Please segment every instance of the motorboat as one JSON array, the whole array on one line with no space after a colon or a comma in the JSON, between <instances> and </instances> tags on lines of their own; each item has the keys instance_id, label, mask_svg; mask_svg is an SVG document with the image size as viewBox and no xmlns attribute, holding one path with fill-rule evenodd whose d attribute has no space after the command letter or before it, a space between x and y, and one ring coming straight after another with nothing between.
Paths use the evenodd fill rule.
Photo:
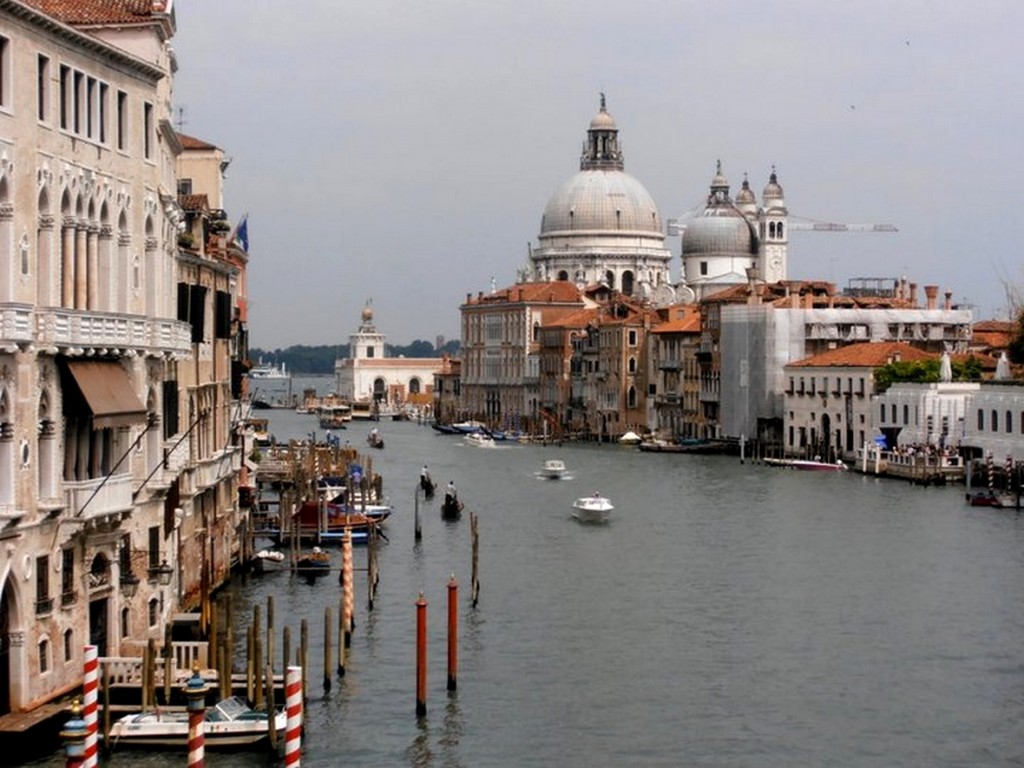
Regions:
<instances>
[{"instance_id":1,"label":"motorboat","mask_svg":"<svg viewBox=\"0 0 1024 768\"><path fill-rule=\"evenodd\" d=\"M253 710L241 696L232 696L207 709L203 724L205 748L237 748L261 744L269 738L269 718L266 710ZM110 724L110 743L114 746L167 747L188 748L188 711L183 709L170 710L158 708L126 715ZM284 734L288 716L283 709L274 713L274 725L277 733Z\"/></svg>"},{"instance_id":2,"label":"motorboat","mask_svg":"<svg viewBox=\"0 0 1024 768\"><path fill-rule=\"evenodd\" d=\"M305 576L310 582L316 578L325 575L329 572L331 564L330 559L330 554L319 547L313 547L312 551L301 554L296 564L296 567L299 574Z\"/></svg>"},{"instance_id":3,"label":"motorboat","mask_svg":"<svg viewBox=\"0 0 1024 768\"><path fill-rule=\"evenodd\" d=\"M592 496L576 499L573 503L573 517L582 522L595 523L602 523L606 521L614 507L608 499L596 494Z\"/></svg>"},{"instance_id":4,"label":"motorboat","mask_svg":"<svg viewBox=\"0 0 1024 768\"><path fill-rule=\"evenodd\" d=\"M618 441L621 445L633 446L638 445L642 442L642 438L636 432L628 431L620 437Z\"/></svg>"},{"instance_id":5,"label":"motorboat","mask_svg":"<svg viewBox=\"0 0 1024 768\"><path fill-rule=\"evenodd\" d=\"M814 460L793 460L789 463L792 468L800 470L819 471L846 471L848 468L844 462L838 460L835 462L827 462L816 459Z\"/></svg>"},{"instance_id":6,"label":"motorboat","mask_svg":"<svg viewBox=\"0 0 1024 768\"><path fill-rule=\"evenodd\" d=\"M484 425L480 422L472 420L460 422L451 424L451 428L457 433L464 434L468 434L480 432L484 429Z\"/></svg>"},{"instance_id":7,"label":"motorboat","mask_svg":"<svg viewBox=\"0 0 1024 768\"><path fill-rule=\"evenodd\" d=\"M284 567L286 559L285 554L279 550L265 549L255 553L252 563L253 570L257 573L265 573L280 570Z\"/></svg>"},{"instance_id":8,"label":"motorboat","mask_svg":"<svg viewBox=\"0 0 1024 768\"><path fill-rule=\"evenodd\" d=\"M493 448L496 444L493 438L481 431L464 434L463 439L466 443L477 447L488 448Z\"/></svg>"},{"instance_id":9,"label":"motorboat","mask_svg":"<svg viewBox=\"0 0 1024 768\"><path fill-rule=\"evenodd\" d=\"M559 459L550 459L545 461L541 474L544 478L551 479L560 479L565 477L568 471L563 461Z\"/></svg>"}]
</instances>

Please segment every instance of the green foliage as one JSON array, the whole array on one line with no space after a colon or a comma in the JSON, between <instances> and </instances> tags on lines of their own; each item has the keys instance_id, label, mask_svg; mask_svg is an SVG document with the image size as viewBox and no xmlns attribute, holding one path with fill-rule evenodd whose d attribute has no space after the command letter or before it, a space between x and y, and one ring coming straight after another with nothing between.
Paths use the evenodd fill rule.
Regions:
<instances>
[{"instance_id":1,"label":"green foliage","mask_svg":"<svg viewBox=\"0 0 1024 768\"><path fill-rule=\"evenodd\" d=\"M299 375L330 375L334 373L335 361L349 356L350 348L348 344L315 346L295 345L281 349L267 350L256 347L250 347L249 358L256 361L262 357L264 361L277 365L283 362L291 373ZM458 340L450 340L439 350L435 349L433 343L422 340L417 340L406 346L388 345L387 353L389 357L425 358L440 357L444 354L457 356L461 346Z\"/></svg>"},{"instance_id":2,"label":"green foliage","mask_svg":"<svg viewBox=\"0 0 1024 768\"><path fill-rule=\"evenodd\" d=\"M1016 364L1020 364L1024 363L1024 307L1017 314L1015 325L1014 334L1007 348L1008 356L1009 360Z\"/></svg>"},{"instance_id":3,"label":"green foliage","mask_svg":"<svg viewBox=\"0 0 1024 768\"><path fill-rule=\"evenodd\" d=\"M939 359L921 361L903 361L893 362L875 369L875 377L876 391L880 393L885 391L894 383L900 382L923 383L931 383L940 381L940 369L941 363ZM981 361L972 355L964 361L951 361L952 379L959 381L976 381L981 379L982 367Z\"/></svg>"}]
</instances>

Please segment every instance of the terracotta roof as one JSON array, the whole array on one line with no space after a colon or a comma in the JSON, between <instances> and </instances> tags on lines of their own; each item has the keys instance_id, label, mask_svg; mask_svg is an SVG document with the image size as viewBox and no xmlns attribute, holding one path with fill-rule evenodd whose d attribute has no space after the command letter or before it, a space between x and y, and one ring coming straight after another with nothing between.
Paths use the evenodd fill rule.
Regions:
<instances>
[{"instance_id":1,"label":"terracotta roof","mask_svg":"<svg viewBox=\"0 0 1024 768\"><path fill-rule=\"evenodd\" d=\"M582 301L581 293L574 283L566 281L524 283L518 284L487 293L482 293L475 297L468 297L465 305L477 305L495 303L568 303Z\"/></svg>"},{"instance_id":2,"label":"terracotta roof","mask_svg":"<svg viewBox=\"0 0 1024 768\"><path fill-rule=\"evenodd\" d=\"M652 329L652 333L659 334L666 333L699 333L701 329L700 314L689 314L684 318L665 322Z\"/></svg>"},{"instance_id":3,"label":"terracotta roof","mask_svg":"<svg viewBox=\"0 0 1024 768\"><path fill-rule=\"evenodd\" d=\"M196 211L200 212L209 211L209 203L207 194L194 194L184 195L178 195L179 204L184 211Z\"/></svg>"},{"instance_id":4,"label":"terracotta roof","mask_svg":"<svg viewBox=\"0 0 1024 768\"><path fill-rule=\"evenodd\" d=\"M1016 323L1009 321L988 320L975 323L972 328L972 346L990 349L1004 349L1009 345L1015 336L1017 331Z\"/></svg>"},{"instance_id":5,"label":"terracotta roof","mask_svg":"<svg viewBox=\"0 0 1024 768\"><path fill-rule=\"evenodd\" d=\"M170 0L22 0L30 7L68 24L117 24L145 22L155 14L165 13Z\"/></svg>"},{"instance_id":6,"label":"terracotta roof","mask_svg":"<svg viewBox=\"0 0 1024 768\"><path fill-rule=\"evenodd\" d=\"M545 325L545 327L556 328L581 328L591 323L595 322L599 312L598 308L585 308L568 314L551 323Z\"/></svg>"},{"instance_id":7,"label":"terracotta roof","mask_svg":"<svg viewBox=\"0 0 1024 768\"><path fill-rule=\"evenodd\" d=\"M935 354L926 352L902 342L865 342L845 346L810 357L789 363L787 367L880 367L898 359L903 362L923 361L937 358Z\"/></svg>"},{"instance_id":8,"label":"terracotta roof","mask_svg":"<svg viewBox=\"0 0 1024 768\"><path fill-rule=\"evenodd\" d=\"M184 149L189 150L215 150L220 148L205 141L179 132L177 136Z\"/></svg>"}]
</instances>

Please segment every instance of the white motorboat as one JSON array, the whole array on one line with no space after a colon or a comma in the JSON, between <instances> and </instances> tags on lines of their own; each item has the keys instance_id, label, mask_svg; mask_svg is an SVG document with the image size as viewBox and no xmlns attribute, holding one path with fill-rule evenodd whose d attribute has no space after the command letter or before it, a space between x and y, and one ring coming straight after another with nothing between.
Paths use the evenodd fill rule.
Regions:
<instances>
[{"instance_id":1,"label":"white motorboat","mask_svg":"<svg viewBox=\"0 0 1024 768\"><path fill-rule=\"evenodd\" d=\"M267 740L269 735L269 720L266 712L250 708L242 697L232 696L205 710L204 739L206 748L252 746ZM111 744L115 746L175 747L187 748L188 736L188 712L182 709L164 710L159 708L125 716L112 723L110 731ZM277 734L284 735L287 717L282 709L274 714L274 722Z\"/></svg>"},{"instance_id":2,"label":"white motorboat","mask_svg":"<svg viewBox=\"0 0 1024 768\"><path fill-rule=\"evenodd\" d=\"M606 521L614 507L608 499L596 494L594 496L578 498L573 503L573 517L582 522L601 523Z\"/></svg>"},{"instance_id":3,"label":"white motorboat","mask_svg":"<svg viewBox=\"0 0 1024 768\"><path fill-rule=\"evenodd\" d=\"M541 473L544 478L553 479L560 479L566 476L568 471L563 461L559 459L550 459L545 462Z\"/></svg>"},{"instance_id":4,"label":"white motorboat","mask_svg":"<svg viewBox=\"0 0 1024 768\"><path fill-rule=\"evenodd\" d=\"M463 438L466 443L478 447L492 448L495 447L495 441L490 436L483 432L473 432L463 435Z\"/></svg>"},{"instance_id":5,"label":"white motorboat","mask_svg":"<svg viewBox=\"0 0 1024 768\"><path fill-rule=\"evenodd\" d=\"M254 570L259 573L281 570L285 565L286 558L284 553L279 550L272 550L264 549L255 554L252 564Z\"/></svg>"}]
</instances>

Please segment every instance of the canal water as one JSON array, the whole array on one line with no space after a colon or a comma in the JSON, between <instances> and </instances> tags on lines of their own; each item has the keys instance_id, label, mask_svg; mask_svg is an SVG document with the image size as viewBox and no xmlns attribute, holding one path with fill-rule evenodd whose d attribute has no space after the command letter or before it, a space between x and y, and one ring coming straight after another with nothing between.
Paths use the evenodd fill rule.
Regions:
<instances>
[{"instance_id":1,"label":"canal water","mask_svg":"<svg viewBox=\"0 0 1024 768\"><path fill-rule=\"evenodd\" d=\"M612 445L513 445L479 448L415 423L381 422L386 448L371 455L395 509L380 554L381 584L373 612L367 613L365 573L356 572L356 624L346 676L324 694L321 650L324 606L337 610L340 587L330 576L312 585L281 572L232 584L240 637L252 606L274 594L278 628L310 622L309 705L303 764L313 766L766 766L1007 766L1024 764L1024 518L1013 512L965 506L963 487L925 488L848 473L806 473L741 462L735 457L652 454ZM422 502L423 540L414 538L414 489L423 463L440 484L454 480L467 509L459 522L442 522L437 500ZM415 717L415 601L421 592L428 602L427 717ZM446 584L453 574L460 585L458 690L446 692ZM616 505L608 525L583 525L571 518L572 499L598 491ZM319 431L313 417L277 409L268 412L278 442ZM469 600L472 550L468 512L479 515L481 594L477 608ZM116 751L109 765L165 765L169 757ZM240 766L266 762L262 756L206 754L208 766ZM567 480L542 480L538 474L546 458L562 458L571 471ZM369 423L355 422L338 435L363 451ZM365 551L356 549L356 568L365 565Z\"/></svg>"}]
</instances>

